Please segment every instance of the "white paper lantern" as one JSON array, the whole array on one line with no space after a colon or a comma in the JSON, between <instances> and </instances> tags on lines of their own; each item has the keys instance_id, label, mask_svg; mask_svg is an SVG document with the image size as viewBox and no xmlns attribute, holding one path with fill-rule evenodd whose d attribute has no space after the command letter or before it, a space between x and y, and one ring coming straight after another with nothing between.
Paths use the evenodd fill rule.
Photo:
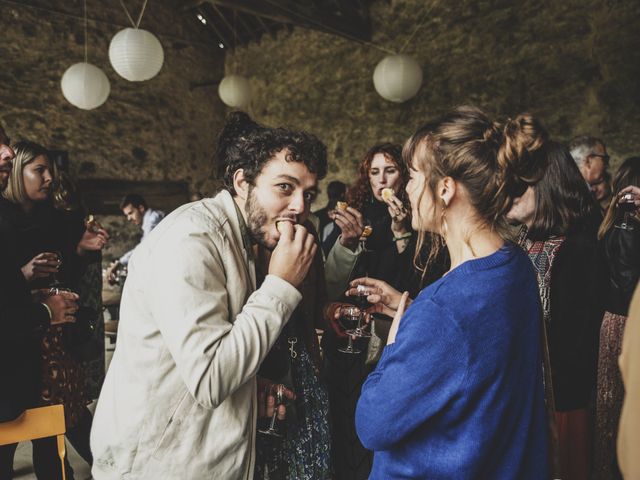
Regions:
<instances>
[{"instance_id":1,"label":"white paper lantern","mask_svg":"<svg viewBox=\"0 0 640 480\"><path fill-rule=\"evenodd\" d=\"M126 28L117 33L111 40L109 48L109 59L115 71L126 80L133 81L144 81L152 78L161 70L164 60L164 52L159 40L151 33L142 29Z\"/></svg>"},{"instance_id":2,"label":"white paper lantern","mask_svg":"<svg viewBox=\"0 0 640 480\"><path fill-rule=\"evenodd\" d=\"M398 103L404 102L416 95L421 86L423 78L422 70L419 64L412 58L406 55L389 55L379 62L375 69L373 76L374 86L379 95L387 100Z\"/></svg>"},{"instance_id":3,"label":"white paper lantern","mask_svg":"<svg viewBox=\"0 0 640 480\"><path fill-rule=\"evenodd\" d=\"M227 106L234 108L239 108L248 105L250 100L250 86L248 80L244 77L237 75L228 75L223 78L219 85L218 92L221 99Z\"/></svg>"},{"instance_id":4,"label":"white paper lantern","mask_svg":"<svg viewBox=\"0 0 640 480\"><path fill-rule=\"evenodd\" d=\"M101 106L108 98L110 91L110 83L106 75L100 68L88 63L82 62L70 66L64 73L61 80L61 86L62 92L67 101L78 108L86 110L90 110Z\"/></svg>"}]
</instances>

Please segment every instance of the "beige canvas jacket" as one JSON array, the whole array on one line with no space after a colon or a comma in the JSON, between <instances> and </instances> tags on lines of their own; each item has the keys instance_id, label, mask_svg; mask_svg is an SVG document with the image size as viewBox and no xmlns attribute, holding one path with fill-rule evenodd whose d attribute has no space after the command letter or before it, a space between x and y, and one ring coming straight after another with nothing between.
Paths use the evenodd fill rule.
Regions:
<instances>
[{"instance_id":1,"label":"beige canvas jacket","mask_svg":"<svg viewBox=\"0 0 640 480\"><path fill-rule=\"evenodd\" d=\"M619 363L625 390L625 396L620 419L617 443L617 451L619 466L624 478L631 480L640 480L640 283L636 288L629 310L629 313L624 332L621 354L619 358Z\"/></svg>"},{"instance_id":2,"label":"beige canvas jacket","mask_svg":"<svg viewBox=\"0 0 640 480\"><path fill-rule=\"evenodd\" d=\"M163 220L137 249L131 260L122 299L117 345L98 403L91 434L91 446L94 457L93 476L96 480L111 479L188 480L203 479L253 479L256 410L256 371L301 299L299 291L282 279L269 274L260 288L255 291L255 271L250 252L244 248L240 222L233 199L227 191L215 197L181 207Z\"/></svg>"}]
</instances>

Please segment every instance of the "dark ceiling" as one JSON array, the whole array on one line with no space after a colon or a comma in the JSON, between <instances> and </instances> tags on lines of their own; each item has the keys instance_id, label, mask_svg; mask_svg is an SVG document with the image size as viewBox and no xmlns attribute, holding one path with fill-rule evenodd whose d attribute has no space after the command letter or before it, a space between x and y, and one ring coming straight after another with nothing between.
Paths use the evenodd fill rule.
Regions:
<instances>
[{"instance_id":1,"label":"dark ceiling","mask_svg":"<svg viewBox=\"0 0 640 480\"><path fill-rule=\"evenodd\" d=\"M183 11L192 12L196 21L200 21L209 31L221 48L231 48L259 40L263 34L275 34L278 30L291 28L297 26L321 31L357 41L363 42L371 40L371 30L369 18L369 5L372 0L185 0L181 2Z\"/></svg>"}]
</instances>

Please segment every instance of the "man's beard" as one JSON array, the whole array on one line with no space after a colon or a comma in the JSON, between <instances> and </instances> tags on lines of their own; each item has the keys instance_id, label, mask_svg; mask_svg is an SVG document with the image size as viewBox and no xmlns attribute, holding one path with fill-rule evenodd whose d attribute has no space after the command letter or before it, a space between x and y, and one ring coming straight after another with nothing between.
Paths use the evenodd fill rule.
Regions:
<instances>
[{"instance_id":1,"label":"man's beard","mask_svg":"<svg viewBox=\"0 0 640 480\"><path fill-rule=\"evenodd\" d=\"M266 211L261 207L257 201L253 186L250 186L249 188L247 201L245 205L245 212L247 215L247 227L252 241L272 251L275 246L268 245L268 232L265 230L268 218Z\"/></svg>"}]
</instances>

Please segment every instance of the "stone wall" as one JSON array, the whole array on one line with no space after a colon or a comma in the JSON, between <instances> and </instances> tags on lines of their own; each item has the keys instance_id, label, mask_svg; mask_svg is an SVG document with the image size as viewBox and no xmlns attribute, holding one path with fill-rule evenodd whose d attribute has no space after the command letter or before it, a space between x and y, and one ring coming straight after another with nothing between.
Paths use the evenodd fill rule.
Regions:
<instances>
[{"instance_id":1,"label":"stone wall","mask_svg":"<svg viewBox=\"0 0 640 480\"><path fill-rule=\"evenodd\" d=\"M65 100L60 89L60 80L66 68L84 59L83 0L12 2L0 1L3 34L0 43L0 117L12 139L26 138L42 143L51 148L69 151L70 171L77 178L106 178L136 180L184 180L195 191L212 192L215 187L210 161L216 134L224 119L225 109L214 86L190 89L191 82L219 81L223 74L223 53L192 13L182 12L176 0L156 0L149 2L141 26L157 35L164 49L165 63L159 74L147 82L128 82L115 73L108 60L108 46L113 34L128 25L126 16L118 1L87 0L88 16L88 60L103 69L111 83L111 95L104 105L91 111L77 109ZM105 258L120 254L132 244L139 229L125 225L123 217L109 217L100 219L112 231L112 246L105 251ZM133 17L137 17L142 1L125 1Z\"/></svg>"},{"instance_id":2,"label":"stone wall","mask_svg":"<svg viewBox=\"0 0 640 480\"><path fill-rule=\"evenodd\" d=\"M382 141L403 142L422 122L459 104L472 103L502 118L526 111L540 115L556 139L565 141L578 134L588 133L604 137L615 164L630 154L640 154L640 37L640 2L621 0L569 0L562 2L516 2L503 0L444 2L417 0L377 0L372 4L373 44L396 51L401 49L422 19L427 19L405 50L423 66L424 82L418 96L402 105L383 100L374 90L372 76L375 65L387 54L373 46L359 44L326 34L297 28L239 49L225 60L228 73L237 65L237 71L250 79L253 91L252 112L259 121L274 125L289 125L314 131L329 147L331 167L327 180L338 179L348 182L353 176L355 166L369 146Z\"/></svg>"}]
</instances>

